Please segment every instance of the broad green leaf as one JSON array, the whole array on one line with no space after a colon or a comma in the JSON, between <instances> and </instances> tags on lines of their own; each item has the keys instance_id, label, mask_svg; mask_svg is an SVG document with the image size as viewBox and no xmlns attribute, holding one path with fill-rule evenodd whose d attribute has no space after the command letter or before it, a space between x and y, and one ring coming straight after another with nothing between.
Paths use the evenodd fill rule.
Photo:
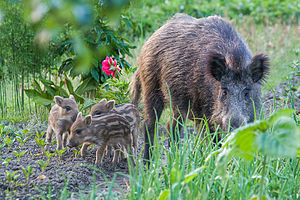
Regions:
<instances>
[{"instance_id":1,"label":"broad green leaf","mask_svg":"<svg viewBox=\"0 0 300 200\"><path fill-rule=\"evenodd\" d=\"M295 111L292 109L282 109L271 115L268 121L269 121L269 125L272 126L277 119L283 116L290 117Z\"/></svg>"},{"instance_id":2,"label":"broad green leaf","mask_svg":"<svg viewBox=\"0 0 300 200\"><path fill-rule=\"evenodd\" d=\"M257 134L262 131L266 130L268 127L268 125L266 121L262 120L261 121L257 121L253 123L248 124L245 126L239 128L235 130L234 131L227 139L223 145L223 147L227 147L229 145L237 145L236 143L238 139L238 144L241 139L238 138L242 137L244 140L245 136L247 139L247 134L244 133L246 133ZM248 136L252 138L254 136Z\"/></svg>"},{"instance_id":3,"label":"broad green leaf","mask_svg":"<svg viewBox=\"0 0 300 200\"><path fill-rule=\"evenodd\" d=\"M58 95L64 97L69 97L69 96L65 89L59 86L55 86L55 88L57 91L56 95Z\"/></svg>"},{"instance_id":4,"label":"broad green leaf","mask_svg":"<svg viewBox=\"0 0 300 200\"><path fill-rule=\"evenodd\" d=\"M46 93L47 91L50 95L55 96L55 90L52 86L52 85L56 85L51 81L43 79L40 79L40 80L44 85L45 89L46 87Z\"/></svg>"},{"instance_id":5,"label":"broad green leaf","mask_svg":"<svg viewBox=\"0 0 300 200\"><path fill-rule=\"evenodd\" d=\"M52 101L54 100L51 100L40 97L36 96L38 97L34 97L33 100L35 103L47 106L48 105L49 105L54 102Z\"/></svg>"},{"instance_id":6,"label":"broad green leaf","mask_svg":"<svg viewBox=\"0 0 300 200\"><path fill-rule=\"evenodd\" d=\"M55 85L53 81L44 79L41 78L40 81L45 85L50 85L48 86L52 85Z\"/></svg>"},{"instance_id":7,"label":"broad green leaf","mask_svg":"<svg viewBox=\"0 0 300 200\"><path fill-rule=\"evenodd\" d=\"M74 89L72 83L68 77L66 76L65 75L65 80L68 90L70 94L74 93Z\"/></svg>"},{"instance_id":8,"label":"broad green leaf","mask_svg":"<svg viewBox=\"0 0 300 200\"><path fill-rule=\"evenodd\" d=\"M91 72L90 72L94 79L99 83L99 76L98 72L94 69L92 69Z\"/></svg>"},{"instance_id":9,"label":"broad green leaf","mask_svg":"<svg viewBox=\"0 0 300 200\"><path fill-rule=\"evenodd\" d=\"M276 131L281 130L292 131L296 130L297 126L295 123L295 121L289 117L281 116L283 117L278 118L274 123L273 130L275 133L276 135Z\"/></svg>"},{"instance_id":10,"label":"broad green leaf","mask_svg":"<svg viewBox=\"0 0 300 200\"><path fill-rule=\"evenodd\" d=\"M34 85L36 89L39 93L42 93L43 92L38 82L34 79Z\"/></svg>"},{"instance_id":11,"label":"broad green leaf","mask_svg":"<svg viewBox=\"0 0 300 200\"><path fill-rule=\"evenodd\" d=\"M167 200L169 196L170 190L168 189L166 189L160 194L159 199L160 200Z\"/></svg>"},{"instance_id":12,"label":"broad green leaf","mask_svg":"<svg viewBox=\"0 0 300 200\"><path fill-rule=\"evenodd\" d=\"M26 95L30 98L34 98L34 97L42 95L40 93L33 89L26 89L25 91Z\"/></svg>"},{"instance_id":13,"label":"broad green leaf","mask_svg":"<svg viewBox=\"0 0 300 200\"><path fill-rule=\"evenodd\" d=\"M268 125L266 121L262 120L263 121L257 121L254 123L249 124L238 129L233 132L228 138L223 146L224 147L229 147L233 149L236 153L236 155L243 158L247 160L252 160L257 152L257 146L255 140L256 137L268 128Z\"/></svg>"},{"instance_id":14,"label":"broad green leaf","mask_svg":"<svg viewBox=\"0 0 300 200\"><path fill-rule=\"evenodd\" d=\"M85 92L90 90L97 89L97 86L91 77L89 78L84 80L81 85L79 85L75 91L75 93L78 93L76 94L81 95Z\"/></svg>"},{"instance_id":15,"label":"broad green leaf","mask_svg":"<svg viewBox=\"0 0 300 200\"><path fill-rule=\"evenodd\" d=\"M298 149L300 146L300 138L296 124L293 119L290 118L282 115L282 116L277 118L273 123L274 124L273 128L266 132L258 136L257 135L256 141L259 151L260 151L264 154L271 156L278 157L295 157L297 154Z\"/></svg>"}]
</instances>

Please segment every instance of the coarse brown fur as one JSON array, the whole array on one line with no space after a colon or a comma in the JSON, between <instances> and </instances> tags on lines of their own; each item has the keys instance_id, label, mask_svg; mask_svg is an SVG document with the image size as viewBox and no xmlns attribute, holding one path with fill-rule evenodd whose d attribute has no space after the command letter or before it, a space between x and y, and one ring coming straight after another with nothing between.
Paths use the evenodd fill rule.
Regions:
<instances>
[{"instance_id":1,"label":"coarse brown fur","mask_svg":"<svg viewBox=\"0 0 300 200\"><path fill-rule=\"evenodd\" d=\"M180 116L183 120L187 117L200 124L199 118L206 117L212 130L215 124L219 125L223 130L227 130L231 126L235 128L246 122L254 121L253 104L258 112L260 108L260 104L261 84L269 69L268 57L262 54L258 54L253 56L245 43L231 25L225 20L220 17L214 16L197 19L184 14L177 14L159 29L147 40L142 49L139 59L138 68L133 79L131 95L133 102L136 106L142 93L144 106L145 128L145 134L150 133L149 136L145 135L145 159L148 160L150 155L149 150L154 141L154 131L156 116L159 120L165 105L171 101L173 118L172 123L173 131L177 124L177 120ZM178 140L173 133L174 141Z\"/></svg>"},{"instance_id":2,"label":"coarse brown fur","mask_svg":"<svg viewBox=\"0 0 300 200\"><path fill-rule=\"evenodd\" d=\"M127 152L132 151L132 143L131 136L130 125L126 119L120 115L113 113L107 113L92 117L89 115L83 118L81 112L80 112L77 117L76 121L74 123L71 128L71 132L67 146L71 148L83 144L81 151L83 158L86 148L91 144L95 144L99 147L96 153L96 159L95 164L98 164L100 155L101 159L101 164L104 154L105 147L110 145L118 149L117 145L119 144L127 149ZM118 159L114 157L113 162Z\"/></svg>"},{"instance_id":3,"label":"coarse brown fur","mask_svg":"<svg viewBox=\"0 0 300 200\"><path fill-rule=\"evenodd\" d=\"M77 104L73 95L69 95L71 96L68 98L64 98L59 96L55 96L54 99L56 104L51 108L48 119L48 125L46 137L46 141L47 143L45 147L45 150L47 150L51 141L53 132L55 132L56 136L57 144L57 149L60 150L66 147L66 145L68 134L73 123L74 122L79 111L78 108L78 104Z\"/></svg>"}]
</instances>

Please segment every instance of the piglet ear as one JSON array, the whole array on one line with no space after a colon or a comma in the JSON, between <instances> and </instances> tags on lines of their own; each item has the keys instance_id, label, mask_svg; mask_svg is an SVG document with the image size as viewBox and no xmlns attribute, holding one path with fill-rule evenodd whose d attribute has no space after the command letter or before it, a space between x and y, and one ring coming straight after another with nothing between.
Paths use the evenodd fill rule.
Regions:
<instances>
[{"instance_id":1,"label":"piglet ear","mask_svg":"<svg viewBox=\"0 0 300 200\"><path fill-rule=\"evenodd\" d=\"M226 74L228 69L225 58L223 55L217 53L213 53L210 57L208 61L209 69L210 74L218 81L220 81L225 74Z\"/></svg>"},{"instance_id":2,"label":"piglet ear","mask_svg":"<svg viewBox=\"0 0 300 200\"><path fill-rule=\"evenodd\" d=\"M77 114L76 121L82 119L82 112L80 112Z\"/></svg>"},{"instance_id":3,"label":"piglet ear","mask_svg":"<svg viewBox=\"0 0 300 200\"><path fill-rule=\"evenodd\" d=\"M70 95L69 98L75 101L75 99L73 95Z\"/></svg>"},{"instance_id":4,"label":"piglet ear","mask_svg":"<svg viewBox=\"0 0 300 200\"><path fill-rule=\"evenodd\" d=\"M106 103L107 100L104 98L100 100L99 103Z\"/></svg>"},{"instance_id":5,"label":"piglet ear","mask_svg":"<svg viewBox=\"0 0 300 200\"><path fill-rule=\"evenodd\" d=\"M269 68L269 60L268 56L267 56L263 54L257 54L252 58L250 63L249 66L250 73L253 81L256 82L261 81L259 80L264 80L268 74L270 69Z\"/></svg>"},{"instance_id":6,"label":"piglet ear","mask_svg":"<svg viewBox=\"0 0 300 200\"><path fill-rule=\"evenodd\" d=\"M87 115L89 116L86 116L83 120L86 125L90 125L92 121L91 116L92 115Z\"/></svg>"},{"instance_id":7,"label":"piglet ear","mask_svg":"<svg viewBox=\"0 0 300 200\"><path fill-rule=\"evenodd\" d=\"M106 106L108 109L109 110L110 110L114 107L115 103L115 101L113 100L111 100L107 102Z\"/></svg>"},{"instance_id":8,"label":"piglet ear","mask_svg":"<svg viewBox=\"0 0 300 200\"><path fill-rule=\"evenodd\" d=\"M54 99L55 103L59 106L62 106L63 98L59 96L55 96Z\"/></svg>"}]
</instances>

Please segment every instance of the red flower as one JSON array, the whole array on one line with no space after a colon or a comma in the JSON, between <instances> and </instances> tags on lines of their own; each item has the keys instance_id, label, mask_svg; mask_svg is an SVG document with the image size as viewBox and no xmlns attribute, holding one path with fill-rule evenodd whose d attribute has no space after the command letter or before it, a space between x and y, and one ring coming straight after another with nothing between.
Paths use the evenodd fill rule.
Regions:
<instances>
[{"instance_id":1,"label":"red flower","mask_svg":"<svg viewBox=\"0 0 300 200\"><path fill-rule=\"evenodd\" d=\"M117 61L113 59L110 57L106 57L105 61L104 59L102 63L102 68L103 72L107 75L112 75L112 77L116 77L115 76L116 71L120 71L119 65L118 67L117 65Z\"/></svg>"}]
</instances>

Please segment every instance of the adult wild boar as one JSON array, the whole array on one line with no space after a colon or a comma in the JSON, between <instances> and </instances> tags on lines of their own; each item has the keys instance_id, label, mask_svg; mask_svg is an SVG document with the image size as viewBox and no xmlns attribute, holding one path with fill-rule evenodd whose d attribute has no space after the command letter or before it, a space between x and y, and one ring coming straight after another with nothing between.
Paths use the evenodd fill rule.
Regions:
<instances>
[{"instance_id":1,"label":"adult wild boar","mask_svg":"<svg viewBox=\"0 0 300 200\"><path fill-rule=\"evenodd\" d=\"M176 119L181 115L182 118L188 117L189 119L200 118L204 116L207 118L211 129L214 127L214 123L220 126L222 129L227 130L229 124L234 128L238 127L244 122L250 122L254 120L254 105L257 112L260 110L260 105L261 85L269 70L269 61L267 56L261 53L253 56L245 43L230 23L218 16L213 16L197 19L184 14L177 14L153 34L146 42L142 48L139 59L138 68L133 78L131 95L133 103L137 105L142 91L144 105L145 129L145 133L149 132L149 139L145 134L145 148L144 155L145 159L149 159L149 143L153 144L156 115L159 120L165 105L170 102L169 95L170 92L172 107L172 115ZM172 120L173 131L176 125L176 120ZM173 134L174 139L176 140L175 134ZM194 120L198 123L201 121Z\"/></svg>"}]
</instances>

